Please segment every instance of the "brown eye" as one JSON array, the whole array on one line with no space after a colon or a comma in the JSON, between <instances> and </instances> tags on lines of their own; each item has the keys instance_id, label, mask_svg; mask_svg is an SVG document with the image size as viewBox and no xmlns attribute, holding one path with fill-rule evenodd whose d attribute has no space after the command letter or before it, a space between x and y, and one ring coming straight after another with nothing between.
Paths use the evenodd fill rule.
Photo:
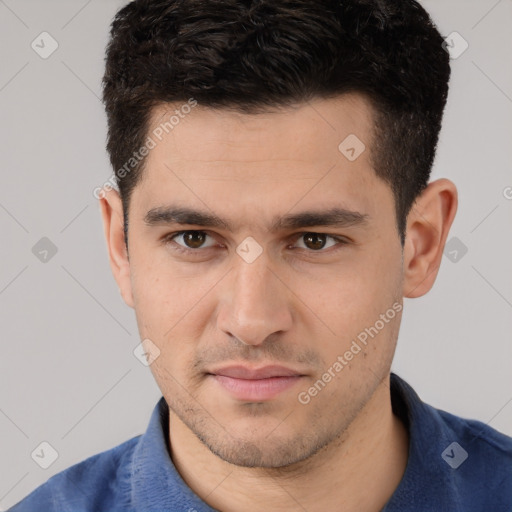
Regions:
<instances>
[{"instance_id":1,"label":"brown eye","mask_svg":"<svg viewBox=\"0 0 512 512\"><path fill-rule=\"evenodd\" d=\"M322 233L308 232L300 234L296 243L296 247L309 250L311 252L326 252L321 249L327 249L336 245L341 246L347 244L348 242L342 238ZM302 245L298 243L302 241Z\"/></svg>"},{"instance_id":2,"label":"brown eye","mask_svg":"<svg viewBox=\"0 0 512 512\"><path fill-rule=\"evenodd\" d=\"M188 230L175 233L166 237L166 243L173 243L179 246L180 249L185 251L189 249L191 250L206 249L212 247L215 243L214 241L208 245L204 245L208 237L213 238L204 231L196 230Z\"/></svg>"},{"instance_id":3,"label":"brown eye","mask_svg":"<svg viewBox=\"0 0 512 512\"><path fill-rule=\"evenodd\" d=\"M314 250L318 250L324 247L326 243L326 235L317 233L306 233L303 237L304 242L307 247Z\"/></svg>"},{"instance_id":4,"label":"brown eye","mask_svg":"<svg viewBox=\"0 0 512 512\"><path fill-rule=\"evenodd\" d=\"M203 244L206 237L205 232L195 231L189 231L184 233L183 234L183 240L185 244L189 247L194 249L199 248Z\"/></svg>"}]
</instances>

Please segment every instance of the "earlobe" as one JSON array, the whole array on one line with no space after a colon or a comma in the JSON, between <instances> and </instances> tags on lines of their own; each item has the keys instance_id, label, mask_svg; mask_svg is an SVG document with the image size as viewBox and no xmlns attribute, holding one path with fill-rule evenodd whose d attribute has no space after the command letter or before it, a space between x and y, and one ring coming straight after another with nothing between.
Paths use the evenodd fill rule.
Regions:
<instances>
[{"instance_id":1,"label":"earlobe","mask_svg":"<svg viewBox=\"0 0 512 512\"><path fill-rule=\"evenodd\" d=\"M124 227L123 210L121 198L118 192L114 189L103 189L101 196L99 200L104 232L109 258L111 269L125 303L133 309L134 303L131 284L130 269L130 265L124 238Z\"/></svg>"},{"instance_id":2,"label":"earlobe","mask_svg":"<svg viewBox=\"0 0 512 512\"><path fill-rule=\"evenodd\" d=\"M430 183L423 191L412 207L407 220L407 231L404 249L404 269L403 296L410 298L420 297L427 293L433 286L440 266L446 240L457 210L458 196L456 187L450 180L443 178Z\"/></svg>"}]
</instances>

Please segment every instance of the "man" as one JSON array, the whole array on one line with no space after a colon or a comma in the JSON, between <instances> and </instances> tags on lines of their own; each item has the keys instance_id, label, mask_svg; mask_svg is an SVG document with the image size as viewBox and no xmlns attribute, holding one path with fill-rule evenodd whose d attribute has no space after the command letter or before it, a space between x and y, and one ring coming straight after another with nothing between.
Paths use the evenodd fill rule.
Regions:
<instances>
[{"instance_id":1,"label":"man","mask_svg":"<svg viewBox=\"0 0 512 512\"><path fill-rule=\"evenodd\" d=\"M512 511L512 439L477 421L463 419L424 404L410 386L390 371L400 326L404 298L424 296L433 286L457 206L457 187L448 179L429 180L447 95L450 69L442 38L423 8L412 0L287 0L275 1L195 0L136 0L120 10L113 23L104 79L104 98L109 122L108 149L120 192L107 186L98 194L112 271L125 302L134 309L149 364L163 396L155 408L146 433L57 474L10 510L259 512L264 511Z\"/></svg>"}]
</instances>

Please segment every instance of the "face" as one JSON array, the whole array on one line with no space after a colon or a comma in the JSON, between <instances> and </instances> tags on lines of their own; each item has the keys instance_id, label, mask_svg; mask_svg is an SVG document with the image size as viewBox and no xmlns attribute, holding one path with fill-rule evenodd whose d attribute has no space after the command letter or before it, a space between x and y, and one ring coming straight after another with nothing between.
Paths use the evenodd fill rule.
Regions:
<instances>
[{"instance_id":1,"label":"face","mask_svg":"<svg viewBox=\"0 0 512 512\"><path fill-rule=\"evenodd\" d=\"M228 462L242 466L278 467L306 459L343 434L389 373L399 328L402 297L402 251L396 226L393 195L388 185L376 176L370 164L372 113L368 102L359 95L348 95L271 113L248 115L196 106L175 125L149 152L143 178L134 190L129 209L129 281L123 295L135 310L141 338L151 340L149 351L159 354L150 367L174 417L179 419L214 453ZM175 105L155 109L150 134L177 109ZM357 157L362 146L354 141L354 134L367 148ZM352 133L351 144L338 146Z\"/></svg>"}]
</instances>

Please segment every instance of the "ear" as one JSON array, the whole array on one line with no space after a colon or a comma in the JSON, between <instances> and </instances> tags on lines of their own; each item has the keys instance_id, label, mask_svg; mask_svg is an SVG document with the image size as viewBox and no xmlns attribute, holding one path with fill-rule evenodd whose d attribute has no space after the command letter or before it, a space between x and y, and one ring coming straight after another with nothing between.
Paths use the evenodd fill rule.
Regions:
<instances>
[{"instance_id":1,"label":"ear","mask_svg":"<svg viewBox=\"0 0 512 512\"><path fill-rule=\"evenodd\" d=\"M433 286L440 266L446 240L457 210L458 200L458 195L456 187L450 180L442 178L428 184L411 208L407 221L406 236L404 247L404 269L403 296L410 298L420 297L427 293Z\"/></svg>"},{"instance_id":2,"label":"ear","mask_svg":"<svg viewBox=\"0 0 512 512\"><path fill-rule=\"evenodd\" d=\"M100 207L106 241L108 250L110 265L121 294L126 304L133 308L134 306L130 275L130 265L124 239L124 226L122 202L119 194L116 189L108 188L103 188L100 197Z\"/></svg>"}]
</instances>

